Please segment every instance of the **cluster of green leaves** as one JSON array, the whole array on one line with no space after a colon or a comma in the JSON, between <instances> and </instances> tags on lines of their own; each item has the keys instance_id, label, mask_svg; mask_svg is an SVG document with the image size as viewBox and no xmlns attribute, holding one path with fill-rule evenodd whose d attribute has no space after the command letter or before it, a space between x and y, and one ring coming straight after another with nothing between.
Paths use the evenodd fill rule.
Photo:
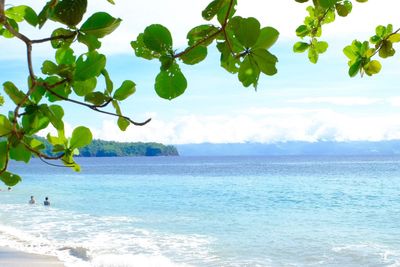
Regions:
<instances>
[{"instance_id":1,"label":"cluster of green leaves","mask_svg":"<svg viewBox=\"0 0 400 267\"><path fill-rule=\"evenodd\" d=\"M375 35L371 37L369 41L361 42L357 40L354 40L351 45L344 48L344 53L349 59L348 66L349 64L349 75L353 77L360 73L361 75L366 74L371 76L380 72L382 67L381 62L373 58L377 55L383 59L394 56L396 52L393 46L393 44L400 42L400 29L394 32L391 24L385 27L381 25L376 28Z\"/></svg>"},{"instance_id":2,"label":"cluster of green leaves","mask_svg":"<svg viewBox=\"0 0 400 267\"><path fill-rule=\"evenodd\" d=\"M322 26L334 22L336 18L336 16L345 17L351 13L353 6L352 2L348 0L312 0L313 5L308 7L307 6L308 15L305 19L303 24L296 29L296 35L303 40L295 43L292 50L297 53L302 53L308 51L308 57L311 63L317 63L320 55L321 54L325 53L328 47L328 43L324 41L318 41L322 34ZM309 2L309 0L294 0L297 2L302 3ZM367 2L367 0L355 0L358 2ZM304 41L305 38L308 38L308 41Z\"/></svg>"},{"instance_id":3,"label":"cluster of green leaves","mask_svg":"<svg viewBox=\"0 0 400 267\"><path fill-rule=\"evenodd\" d=\"M114 84L106 69L106 56L97 51L101 46L101 39L111 33L119 26L121 19L115 18L104 12L98 12L93 14L82 23L82 18L86 12L87 0L51 0L46 4L41 12L37 14L31 7L25 5L13 6L5 10L1 10L0 35L6 38L17 38L24 42L27 47L29 76L25 92L17 87L13 82L9 81L3 83L4 92L15 105L15 109L7 114L0 114L0 178L7 186L14 186L22 179L18 176L7 171L9 159L28 163L33 155L44 160L61 160L64 166L69 167L76 171L80 170L79 166L74 160L74 155L79 155L79 149L91 143L92 135L89 129L82 126L75 128L68 139L65 134L63 118L65 114L61 104L67 101L75 104L84 106L92 110L118 117L118 126L124 131L134 121L122 115L120 102L126 99L134 93L136 85L133 81L125 80L119 88L114 88ZM33 68L31 52L32 44L50 42L54 50L54 60L45 60L42 64L42 75L36 75ZM49 19L62 26L54 29L50 37L38 40L32 40L19 31L19 24L25 22L36 28L41 28ZM33 136L50 125L57 130L57 136L47 135L47 140L52 146L51 155L43 152L45 148L44 143ZM86 46L88 51L80 55L75 55L74 46L80 44ZM105 88L97 91L98 80L101 76L104 80ZM114 112L102 110L111 103Z\"/></svg>"},{"instance_id":4,"label":"cluster of green leaves","mask_svg":"<svg viewBox=\"0 0 400 267\"><path fill-rule=\"evenodd\" d=\"M45 160L60 159L65 165L79 171L80 167L75 163L73 156L79 154L79 149L89 144L92 140L92 134L87 127L77 127L68 139L65 134L63 118L65 114L61 104L66 101L83 106L95 111L118 117L117 124L121 130L126 130L130 124L143 125L149 121L137 123L122 114L120 103L136 92L136 84L132 81L126 79L116 90L106 68L106 56L100 53L101 39L112 33L120 24L121 20L103 12L94 13L82 22L87 8L87 0L49 0L38 14L28 5L13 6L5 10L0 10L0 34L6 38L17 38L26 44L29 75L26 90L22 90L9 80L3 84L4 91L15 104L14 110L0 116L0 179L9 186L15 185L20 180L19 176L9 173L7 169L9 160L29 162L33 155ZM187 36L189 46L181 52L176 52L173 46L173 39L169 30L161 24L150 25L131 44L136 56L150 60L157 59L161 65L159 74L155 77L155 90L160 97L171 100L183 94L187 87L187 81L181 70L180 63L191 65L198 64L207 57L209 45L215 43L221 55L221 66L229 72L237 75L240 82L247 87L252 85L256 88L261 73L273 76L277 71L276 66L277 58L268 51L278 38L279 34L277 30L271 27L262 27L257 19L235 16L237 0L214 0L202 11L202 16L208 22L190 30ZM50 42L54 52L54 60L45 60L42 64L40 77L34 73L31 51L34 44ZM19 31L19 24L25 22L36 28L41 29L49 19L60 26L53 30L50 37L33 41ZM47 134L47 141L52 145L51 154L44 151L45 145L35 135L50 125L56 129L57 136ZM84 45L88 50L78 56L74 50L76 45ZM98 91L99 79L103 79L104 89ZM110 103L113 108L113 112L104 110ZM157 154L157 149L149 154Z\"/></svg>"},{"instance_id":5,"label":"cluster of green leaves","mask_svg":"<svg viewBox=\"0 0 400 267\"><path fill-rule=\"evenodd\" d=\"M192 65L202 62L207 56L209 47L214 41L221 55L221 66L229 72L237 75L240 82L246 87L253 85L256 89L261 72L267 75L274 75L277 71L276 66L277 58L267 50L278 40L279 33L276 29L269 27L261 28L259 21L253 17L245 18L235 16L237 0L214 0L203 10L202 15L206 21L216 21L216 24L205 24L196 26L187 33L188 47L181 52L176 52L173 46L173 41L170 31L163 25L155 24L148 26L143 33L139 34L136 40L130 43L135 52L136 56L149 60L156 59L160 61L160 71L155 80L155 90L160 97L171 100L183 94L187 87L187 81L178 64L178 60L188 65Z\"/></svg>"}]
</instances>

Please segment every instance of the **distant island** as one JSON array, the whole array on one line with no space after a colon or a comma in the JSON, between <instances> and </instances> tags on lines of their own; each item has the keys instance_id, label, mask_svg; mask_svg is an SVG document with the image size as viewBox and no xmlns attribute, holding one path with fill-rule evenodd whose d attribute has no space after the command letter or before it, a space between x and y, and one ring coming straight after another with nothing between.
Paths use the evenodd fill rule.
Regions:
<instances>
[{"instance_id":1,"label":"distant island","mask_svg":"<svg viewBox=\"0 0 400 267\"><path fill-rule=\"evenodd\" d=\"M145 156L149 157L160 156L179 156L178 150L175 146L152 142L147 143L141 142L124 142L108 141L98 140L94 139L91 144L81 149L80 150L80 157L134 157ZM40 137L36 137L44 143L46 147L45 152L52 155L51 149L46 139Z\"/></svg>"},{"instance_id":2,"label":"distant island","mask_svg":"<svg viewBox=\"0 0 400 267\"><path fill-rule=\"evenodd\" d=\"M85 157L113 157L148 156L152 157L155 156L179 156L178 150L175 146L152 142L148 143L138 142L117 142L113 141L93 140L91 144L81 149L80 150L80 156Z\"/></svg>"},{"instance_id":3,"label":"distant island","mask_svg":"<svg viewBox=\"0 0 400 267\"><path fill-rule=\"evenodd\" d=\"M330 141L307 142L303 141L294 141L270 143L235 143L215 144L209 143L176 145L181 156L308 156L322 156L358 155L362 156L375 155L400 155L400 140L391 140L389 141L350 141L346 142Z\"/></svg>"}]
</instances>

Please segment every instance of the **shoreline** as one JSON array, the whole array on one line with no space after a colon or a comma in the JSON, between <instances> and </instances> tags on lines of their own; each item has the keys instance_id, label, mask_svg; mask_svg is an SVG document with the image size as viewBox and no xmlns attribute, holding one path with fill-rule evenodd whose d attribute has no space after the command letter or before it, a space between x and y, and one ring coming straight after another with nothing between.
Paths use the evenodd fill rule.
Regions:
<instances>
[{"instance_id":1,"label":"shoreline","mask_svg":"<svg viewBox=\"0 0 400 267\"><path fill-rule=\"evenodd\" d=\"M5 247L0 247L0 266L5 267L27 267L25 266L34 267L65 267L63 263L55 256L49 256L37 254L28 253L16 250L11 248Z\"/></svg>"}]
</instances>

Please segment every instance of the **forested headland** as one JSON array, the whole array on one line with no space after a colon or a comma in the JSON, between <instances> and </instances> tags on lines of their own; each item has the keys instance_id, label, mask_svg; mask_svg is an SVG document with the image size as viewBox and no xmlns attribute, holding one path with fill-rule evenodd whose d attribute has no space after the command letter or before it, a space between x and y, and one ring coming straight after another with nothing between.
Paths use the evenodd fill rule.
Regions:
<instances>
[{"instance_id":1,"label":"forested headland","mask_svg":"<svg viewBox=\"0 0 400 267\"><path fill-rule=\"evenodd\" d=\"M81 149L80 150L80 156L87 157L113 157L136 156L177 156L179 155L178 151L176 147L171 145L166 145L159 143L149 142L151 143L135 142L117 142L113 141L93 140L91 144Z\"/></svg>"},{"instance_id":2,"label":"forested headland","mask_svg":"<svg viewBox=\"0 0 400 267\"><path fill-rule=\"evenodd\" d=\"M79 152L80 152L78 156L83 157L113 157L156 156L179 156L178 150L175 146L152 142L144 143L146 142L122 142L110 141L98 140L94 139L92 143L87 146L80 149ZM53 154L50 145L45 138L35 137L44 143L46 147L45 151L49 154Z\"/></svg>"}]
</instances>

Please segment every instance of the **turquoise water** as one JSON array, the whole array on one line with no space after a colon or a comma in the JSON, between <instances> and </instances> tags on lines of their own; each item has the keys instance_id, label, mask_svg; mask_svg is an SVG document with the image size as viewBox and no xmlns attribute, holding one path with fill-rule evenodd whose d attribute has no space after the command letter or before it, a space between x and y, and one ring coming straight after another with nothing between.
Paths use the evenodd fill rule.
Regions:
<instances>
[{"instance_id":1,"label":"turquoise water","mask_svg":"<svg viewBox=\"0 0 400 267\"><path fill-rule=\"evenodd\" d=\"M12 166L14 170L23 175L23 181L10 192L0 191L0 246L7 246L25 251L58 256L68 266L128 267L133 266L400 266L400 157L180 157L161 158L83 158L79 160L84 172L76 174L67 169L51 167L34 160L33 164ZM52 204L50 208L41 205L45 196L49 197ZM32 206L27 204L31 195L35 196L39 204Z\"/></svg>"}]
</instances>

